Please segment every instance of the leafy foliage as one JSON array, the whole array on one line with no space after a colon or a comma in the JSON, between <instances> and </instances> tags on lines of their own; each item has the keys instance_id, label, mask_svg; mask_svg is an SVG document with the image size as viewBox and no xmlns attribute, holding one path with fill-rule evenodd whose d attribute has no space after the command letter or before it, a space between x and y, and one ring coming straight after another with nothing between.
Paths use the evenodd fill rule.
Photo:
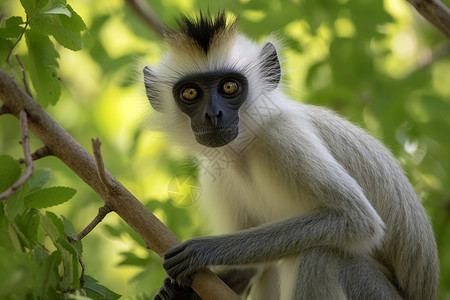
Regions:
<instances>
[{"instance_id":1,"label":"leafy foliage","mask_svg":"<svg viewBox=\"0 0 450 300\"><path fill-rule=\"evenodd\" d=\"M50 211L41 211L37 208L44 208L60 204L69 200L74 196L76 190L68 187L56 187L42 188L50 178L50 170L37 170L26 184L18 190L4 202L0 202L0 266L2 270L0 277L0 298L5 299L15 298L20 299L59 299L68 297L76 292L94 299L118 299L119 295L100 285L91 277L85 277L81 275L79 261L82 255L82 246L81 242L70 243L67 237L76 235L73 226L67 218L58 216ZM5 166L0 173L0 192L5 191L20 175L20 166L12 157L5 155L0 155L0 165Z\"/></svg>"},{"instance_id":2,"label":"leafy foliage","mask_svg":"<svg viewBox=\"0 0 450 300\"><path fill-rule=\"evenodd\" d=\"M174 18L180 12L192 14L200 9L214 11L224 8L232 15L240 15L240 31L260 42L272 31L283 40L286 91L296 100L332 108L380 138L397 156L422 199L432 219L439 247L442 273L439 300L450 296L450 204L450 142L448 138L450 102L450 61L446 39L414 13L404 0L370 1L366 0L306 1L279 0L214 2L207 0L186 1L148 1L158 16L168 25L175 25ZM130 84L136 72L136 60L142 57L154 64L158 61L163 50L159 40L125 3L104 0L85 3L71 1L72 7L62 0L21 0L19 5L8 2L5 16L0 22L0 65L9 71L8 59L15 50L20 53L33 88L33 94L41 106L55 105L48 110L76 139L89 146L86 141L90 137L100 136L104 145L106 167L117 177L182 239L209 233L194 206L180 208L168 195L168 187L172 179L181 176L195 178L196 168L175 149L166 145L163 137L142 129L143 111L150 111L144 96L135 94L136 88ZM5 295L42 295L55 289L60 297L74 291L96 299L104 299L118 297L97 286L97 281L86 276L84 286L79 282L80 270L70 245L81 255L80 244L66 244L61 229L73 236L68 219L41 210L61 211L79 228L85 227L89 214L95 213L98 197L66 168L50 159L35 162L38 168L27 184L0 206L0 269L8 271L0 273L0 299ZM84 260L89 274L104 284L118 289L126 295L146 299L159 287L164 276L160 258L148 251L140 238L123 222L108 216L106 223L92 233L93 238L84 241ZM17 145L18 133L16 120L3 115L0 119L0 152L17 157L22 149ZM0 191L5 189L18 179L22 170L11 157L0 156ZM68 201L71 189L60 190L64 184L76 187L76 201ZM21 69L13 62L14 76L21 79ZM48 168L53 169L56 178L51 178ZM54 187L43 187L50 181ZM25 13L14 15L20 9ZM32 140L35 147L41 144ZM87 27L80 15L87 21Z\"/></svg>"},{"instance_id":3,"label":"leafy foliage","mask_svg":"<svg viewBox=\"0 0 450 300\"><path fill-rule=\"evenodd\" d=\"M0 61L8 61L13 51L25 34L29 56L29 63L28 68L36 94L37 101L43 106L52 105L56 104L61 94L61 88L59 80L58 71L59 66L57 62L59 55L55 48L54 43L48 38L51 36L61 45L74 51L80 50L84 47L82 32L86 30L86 25L80 16L63 0L20 0L21 3L26 13L26 21L24 22L21 17L15 16L8 19L4 22L4 26L0 30L0 41L3 41L4 46L0 47Z\"/></svg>"}]
</instances>

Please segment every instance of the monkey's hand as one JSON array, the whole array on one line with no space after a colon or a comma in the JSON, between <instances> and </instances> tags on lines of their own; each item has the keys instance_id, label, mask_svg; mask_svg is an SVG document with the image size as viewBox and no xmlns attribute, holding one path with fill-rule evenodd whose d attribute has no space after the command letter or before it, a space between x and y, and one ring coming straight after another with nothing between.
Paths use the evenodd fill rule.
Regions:
<instances>
[{"instance_id":1,"label":"monkey's hand","mask_svg":"<svg viewBox=\"0 0 450 300\"><path fill-rule=\"evenodd\" d=\"M169 278L165 278L163 285L159 290L153 300L180 300L184 299L195 300L202 300L190 287L182 287L180 286Z\"/></svg>"},{"instance_id":2,"label":"monkey's hand","mask_svg":"<svg viewBox=\"0 0 450 300\"><path fill-rule=\"evenodd\" d=\"M174 279L178 285L183 287L190 286L192 282L192 274L199 269L205 268L210 265L214 264L214 259L217 258L211 248L212 243L208 243L208 237L203 237L201 238L197 238L191 239L170 249L165 253L163 266L170 278Z\"/></svg>"}]
</instances>

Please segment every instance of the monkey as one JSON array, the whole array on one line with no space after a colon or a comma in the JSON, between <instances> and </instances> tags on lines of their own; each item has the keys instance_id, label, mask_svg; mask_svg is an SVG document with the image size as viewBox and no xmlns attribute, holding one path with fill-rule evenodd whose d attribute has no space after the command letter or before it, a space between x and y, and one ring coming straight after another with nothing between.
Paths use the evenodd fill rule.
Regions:
<instances>
[{"instance_id":1,"label":"monkey","mask_svg":"<svg viewBox=\"0 0 450 300\"><path fill-rule=\"evenodd\" d=\"M237 32L238 18L229 19L223 10L214 15L200 12L196 17L180 16L178 26L165 28L164 40L168 50L156 66L143 68L146 95L155 112L152 116L154 124L168 136L169 140L197 158L202 192L201 206L210 217L216 235L192 238L168 250L164 256L163 266L168 275L154 299L200 299L190 287L192 276L199 269L212 268L235 292L247 299L436 299L439 278L439 266L437 248L430 220L419 198L393 154L379 141L364 130L326 108L303 103L289 98L283 89L282 70L278 42L271 37L259 44Z\"/></svg>"}]
</instances>

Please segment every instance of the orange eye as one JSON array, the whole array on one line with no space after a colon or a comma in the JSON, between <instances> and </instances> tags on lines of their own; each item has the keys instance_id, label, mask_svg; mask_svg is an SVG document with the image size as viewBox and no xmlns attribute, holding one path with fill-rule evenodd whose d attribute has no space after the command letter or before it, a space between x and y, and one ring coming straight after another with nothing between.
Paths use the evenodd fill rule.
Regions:
<instances>
[{"instance_id":1,"label":"orange eye","mask_svg":"<svg viewBox=\"0 0 450 300\"><path fill-rule=\"evenodd\" d=\"M238 84L236 82L232 81L227 81L229 82L225 82L222 87L224 93L228 95L231 95L235 93L238 89Z\"/></svg>"},{"instance_id":2,"label":"orange eye","mask_svg":"<svg viewBox=\"0 0 450 300\"><path fill-rule=\"evenodd\" d=\"M186 100L194 100L198 97L198 93L197 89L196 89L192 87L187 87L189 88L184 89L182 93L182 97Z\"/></svg>"}]
</instances>

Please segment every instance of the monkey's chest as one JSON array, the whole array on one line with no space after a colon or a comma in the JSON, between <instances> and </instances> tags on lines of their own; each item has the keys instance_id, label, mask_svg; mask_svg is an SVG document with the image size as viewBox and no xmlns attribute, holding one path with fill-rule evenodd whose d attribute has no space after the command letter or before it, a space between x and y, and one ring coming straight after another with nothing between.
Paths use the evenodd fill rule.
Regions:
<instances>
[{"instance_id":1,"label":"monkey's chest","mask_svg":"<svg viewBox=\"0 0 450 300\"><path fill-rule=\"evenodd\" d=\"M255 170L255 173L250 176L237 172L232 172L231 171L213 181L206 178L202 179L203 191L203 201L204 207L211 218L218 233L231 232L268 223L298 215L303 214L315 208L314 202L310 200L306 194L299 193L296 189L286 187L275 178L271 177L269 172L264 176L259 176L261 171Z\"/></svg>"},{"instance_id":2,"label":"monkey's chest","mask_svg":"<svg viewBox=\"0 0 450 300\"><path fill-rule=\"evenodd\" d=\"M276 180L269 178L263 180L261 179L255 182L252 182L247 186L238 187L243 190L247 189L248 190L240 195L247 195L236 200L239 201L236 205L240 205L243 210L247 213L249 217L253 219L258 223L257 225L268 223L298 215L304 214L315 207L305 194L296 194L291 190L277 184Z\"/></svg>"}]
</instances>

